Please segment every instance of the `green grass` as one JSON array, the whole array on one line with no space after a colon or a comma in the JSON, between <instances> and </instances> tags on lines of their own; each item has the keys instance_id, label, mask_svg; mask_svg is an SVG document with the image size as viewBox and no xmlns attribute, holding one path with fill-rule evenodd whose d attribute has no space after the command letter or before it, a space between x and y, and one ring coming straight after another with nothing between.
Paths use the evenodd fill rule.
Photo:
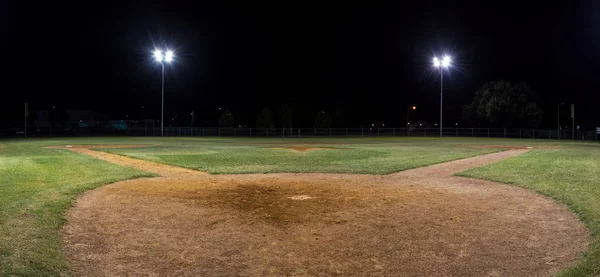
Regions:
<instances>
[{"instance_id":1,"label":"green grass","mask_svg":"<svg viewBox=\"0 0 600 277\"><path fill-rule=\"evenodd\" d=\"M449 138L380 138L253 138L100 138L38 139L0 141L0 276L69 276L69 269L61 249L60 228L65 221L64 212L79 193L111 182L150 175L136 170L119 166L64 150L41 148L48 145L83 144L152 144L152 147L135 149L110 149L104 151L216 173L328 172L384 174L415 167L493 152L500 150L472 147L485 145L532 146L558 146L562 150L535 150L525 155L463 173L470 176L518 184L551 196L569 205L582 219L593 232L593 243L585 257L574 267L565 272L565 276L594 276L600 274L600 144L542 140ZM330 147L338 149L298 153L291 151L271 148L292 145Z\"/></svg>"},{"instance_id":2,"label":"green grass","mask_svg":"<svg viewBox=\"0 0 600 277\"><path fill-rule=\"evenodd\" d=\"M43 142L34 140L33 143L17 141L0 142L0 276L62 276L70 274L64 254L61 250L60 228L65 221L64 210L70 206L75 196L84 191L109 183L125 179L151 175L132 169L115 165L97 159L63 150L42 149Z\"/></svg>"},{"instance_id":3,"label":"green grass","mask_svg":"<svg viewBox=\"0 0 600 277\"><path fill-rule=\"evenodd\" d=\"M587 145L574 145L563 147L559 150L537 150L497 163L463 172L459 175L518 185L549 196L568 205L571 210L575 212L591 231L592 240L590 248L581 260L573 267L563 272L560 276L600 276L600 144L591 144Z\"/></svg>"},{"instance_id":4,"label":"green grass","mask_svg":"<svg viewBox=\"0 0 600 277\"><path fill-rule=\"evenodd\" d=\"M219 143L180 143L163 142L158 146L146 148L99 149L107 152L183 167L204 171L214 174L267 173L284 172L303 173L301 172L341 173L386 174L417 167L500 151L499 149L474 148L466 145L457 145L433 144L416 140L375 140L376 144L371 140L341 139L343 144L331 144L335 142L340 142L340 139L301 140L289 139L283 144L270 141L242 139L234 141L225 140ZM298 152L284 148L293 145L312 147L328 147L332 150L316 150L305 152Z\"/></svg>"}]
</instances>

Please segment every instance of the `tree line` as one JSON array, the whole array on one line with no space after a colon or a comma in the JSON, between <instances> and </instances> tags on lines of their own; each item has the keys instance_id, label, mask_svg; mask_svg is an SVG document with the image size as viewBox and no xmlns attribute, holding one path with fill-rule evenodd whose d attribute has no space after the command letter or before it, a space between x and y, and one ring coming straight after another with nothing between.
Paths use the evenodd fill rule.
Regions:
<instances>
[{"instance_id":1,"label":"tree line","mask_svg":"<svg viewBox=\"0 0 600 277\"><path fill-rule=\"evenodd\" d=\"M294 124L292 111L287 104L282 104L278 110L277 118L275 118L273 111L268 108L263 108L256 114L256 128L274 128L277 120L277 127L290 128L294 127ZM315 113L314 122L314 128L330 128L332 125L332 119L330 115L324 111L319 111ZM226 110L219 116L219 127L233 127L235 120L234 116L230 110Z\"/></svg>"},{"instance_id":2,"label":"tree line","mask_svg":"<svg viewBox=\"0 0 600 277\"><path fill-rule=\"evenodd\" d=\"M475 92L475 96L470 104L463 106L462 116L465 121L469 122L471 126L482 125L489 127L530 127L532 128L539 127L543 119L544 113L539 104L539 97L537 93L524 82L512 83L509 81L499 80L485 83ZM259 111L256 116L256 128L274 128L277 122L277 127L290 128L294 127L292 110L286 104L282 104L278 110L276 118L271 108L264 108ZM319 128L330 128L332 125L332 118L326 111L317 111L314 116L314 127ZM234 127L234 116L230 110L226 110L219 116L219 127Z\"/></svg>"}]
</instances>

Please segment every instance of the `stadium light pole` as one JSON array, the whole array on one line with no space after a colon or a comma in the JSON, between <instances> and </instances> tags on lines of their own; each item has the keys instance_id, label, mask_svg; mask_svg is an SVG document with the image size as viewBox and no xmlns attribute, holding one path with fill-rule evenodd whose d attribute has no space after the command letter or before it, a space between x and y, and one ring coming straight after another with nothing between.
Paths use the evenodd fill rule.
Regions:
<instances>
[{"instance_id":1,"label":"stadium light pole","mask_svg":"<svg viewBox=\"0 0 600 277\"><path fill-rule=\"evenodd\" d=\"M436 57L434 55L432 62L433 62L433 66L439 69L440 71L440 137L444 136L443 135L442 131L443 125L443 74L443 69L445 68L447 69L451 64L451 58L448 56L444 56L441 61Z\"/></svg>"},{"instance_id":2,"label":"stadium light pole","mask_svg":"<svg viewBox=\"0 0 600 277\"><path fill-rule=\"evenodd\" d=\"M173 60L174 56L174 55L173 51L169 50L165 50L155 49L153 53L154 57L156 61L161 63L162 67L162 71L161 94L161 136L165 136L163 131L164 127L164 90L165 68L165 62L169 63Z\"/></svg>"}]
</instances>

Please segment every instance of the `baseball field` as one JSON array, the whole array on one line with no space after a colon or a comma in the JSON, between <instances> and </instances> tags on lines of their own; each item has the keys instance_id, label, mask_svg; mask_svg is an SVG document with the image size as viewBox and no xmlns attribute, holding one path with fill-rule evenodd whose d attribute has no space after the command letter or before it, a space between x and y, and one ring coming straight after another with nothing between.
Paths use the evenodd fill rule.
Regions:
<instances>
[{"instance_id":1,"label":"baseball field","mask_svg":"<svg viewBox=\"0 0 600 277\"><path fill-rule=\"evenodd\" d=\"M81 138L0 140L0 276L556 276L600 276L600 144L596 142L577 142L545 140L450 138L197 138L128 138Z\"/></svg>"}]
</instances>

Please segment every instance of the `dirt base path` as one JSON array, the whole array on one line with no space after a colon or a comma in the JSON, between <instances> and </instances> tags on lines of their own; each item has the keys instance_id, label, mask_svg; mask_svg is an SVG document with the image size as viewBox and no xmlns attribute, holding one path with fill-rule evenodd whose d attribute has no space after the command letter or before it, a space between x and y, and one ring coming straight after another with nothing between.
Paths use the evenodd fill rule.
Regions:
<instances>
[{"instance_id":1,"label":"dirt base path","mask_svg":"<svg viewBox=\"0 0 600 277\"><path fill-rule=\"evenodd\" d=\"M588 234L586 228L567 208L548 198L521 188L491 182L451 176L455 173L520 154L528 150L512 150L410 170L384 176L339 174L276 174L214 175L98 152L84 148L73 148L77 152L156 173L164 177L123 181L86 192L78 198L74 207L68 210L68 221L63 230L65 249L73 271L80 276L550 276L571 264L587 248Z\"/></svg>"}]
</instances>

